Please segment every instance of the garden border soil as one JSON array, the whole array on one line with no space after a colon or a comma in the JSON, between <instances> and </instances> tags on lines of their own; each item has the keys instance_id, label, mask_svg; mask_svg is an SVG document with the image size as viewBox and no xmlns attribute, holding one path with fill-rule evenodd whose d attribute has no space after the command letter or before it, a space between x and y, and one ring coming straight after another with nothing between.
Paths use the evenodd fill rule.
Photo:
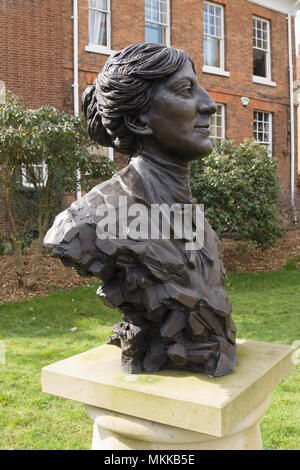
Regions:
<instances>
[{"instance_id":1,"label":"garden border soil","mask_svg":"<svg viewBox=\"0 0 300 470\"><path fill-rule=\"evenodd\" d=\"M52 258L45 254L43 257L42 264L40 271L39 281L35 288L31 291L19 288L16 275L14 271L14 261L13 257L8 255L0 256L0 303L23 300L27 298L32 298L38 296L45 296L54 291L60 289L71 289L72 287L89 284L93 280L100 281L95 278L86 278L80 277L74 269L65 267L58 259ZM246 272L273 271L285 269L287 260L294 260L300 256L300 229L288 231L282 239L278 239L276 246L264 251L247 246L245 242L229 239L222 239L223 253L223 259L227 274L233 271L240 272ZM30 265L33 254L32 250L29 248L25 258L26 266ZM300 270L300 261L295 266Z\"/></svg>"}]
</instances>

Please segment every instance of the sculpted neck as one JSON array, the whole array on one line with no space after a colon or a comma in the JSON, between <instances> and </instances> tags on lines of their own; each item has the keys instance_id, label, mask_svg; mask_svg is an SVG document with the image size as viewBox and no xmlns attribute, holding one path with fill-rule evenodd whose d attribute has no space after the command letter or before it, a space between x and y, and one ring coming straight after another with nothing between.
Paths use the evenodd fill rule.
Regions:
<instances>
[{"instance_id":1,"label":"sculpted neck","mask_svg":"<svg viewBox=\"0 0 300 470\"><path fill-rule=\"evenodd\" d=\"M172 153L160 148L155 148L157 147L149 144L147 146L143 146L143 150L138 153L147 158L155 158L156 160L161 162L162 166L166 166L174 164L180 168L180 166L183 170L189 169L189 160L183 155L176 155Z\"/></svg>"},{"instance_id":2,"label":"sculpted neck","mask_svg":"<svg viewBox=\"0 0 300 470\"><path fill-rule=\"evenodd\" d=\"M175 202L182 203L188 203L192 198L190 186L190 169L188 163L183 161L174 160L167 155L159 154L153 154L143 150L136 155L131 160L131 166L133 164L142 177L152 189L151 192L156 194L156 203L161 203L165 202L171 205Z\"/></svg>"}]
</instances>

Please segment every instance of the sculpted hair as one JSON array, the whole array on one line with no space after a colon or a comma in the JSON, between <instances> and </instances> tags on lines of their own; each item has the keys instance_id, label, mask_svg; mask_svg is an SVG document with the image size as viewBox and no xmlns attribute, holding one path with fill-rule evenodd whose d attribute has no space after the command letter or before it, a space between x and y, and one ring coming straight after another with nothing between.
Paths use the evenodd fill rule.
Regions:
<instances>
[{"instance_id":1,"label":"sculpted hair","mask_svg":"<svg viewBox=\"0 0 300 470\"><path fill-rule=\"evenodd\" d=\"M155 87L158 81L162 80L180 69L189 59L185 51L161 45L148 43L137 43L113 54L107 61L102 71L95 80L94 84L86 89L82 97L82 107L88 127L88 131L91 138L103 146L111 146L121 153L131 155L138 150L139 143L138 136L132 133L126 125L126 116L131 114L136 115L147 110L150 105Z\"/></svg>"}]
</instances>

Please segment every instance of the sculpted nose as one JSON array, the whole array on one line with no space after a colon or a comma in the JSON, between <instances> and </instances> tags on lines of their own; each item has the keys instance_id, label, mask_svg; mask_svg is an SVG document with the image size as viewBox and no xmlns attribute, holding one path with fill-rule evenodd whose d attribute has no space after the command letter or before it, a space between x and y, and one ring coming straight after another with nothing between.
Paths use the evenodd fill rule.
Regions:
<instances>
[{"instance_id":1,"label":"sculpted nose","mask_svg":"<svg viewBox=\"0 0 300 470\"><path fill-rule=\"evenodd\" d=\"M217 106L213 100L210 96L206 91L202 89L200 94L199 95L199 112L202 114L206 114L210 115L214 114L217 110Z\"/></svg>"}]
</instances>

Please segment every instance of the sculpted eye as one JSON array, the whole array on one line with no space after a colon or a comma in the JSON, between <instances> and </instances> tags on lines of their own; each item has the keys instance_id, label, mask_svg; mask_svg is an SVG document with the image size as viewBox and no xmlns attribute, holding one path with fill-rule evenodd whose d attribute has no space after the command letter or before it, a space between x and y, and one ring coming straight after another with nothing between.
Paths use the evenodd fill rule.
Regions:
<instances>
[{"instance_id":1,"label":"sculpted eye","mask_svg":"<svg viewBox=\"0 0 300 470\"><path fill-rule=\"evenodd\" d=\"M192 92L192 86L190 85L188 86L182 87L179 92L181 94L185 96L190 96Z\"/></svg>"}]
</instances>

